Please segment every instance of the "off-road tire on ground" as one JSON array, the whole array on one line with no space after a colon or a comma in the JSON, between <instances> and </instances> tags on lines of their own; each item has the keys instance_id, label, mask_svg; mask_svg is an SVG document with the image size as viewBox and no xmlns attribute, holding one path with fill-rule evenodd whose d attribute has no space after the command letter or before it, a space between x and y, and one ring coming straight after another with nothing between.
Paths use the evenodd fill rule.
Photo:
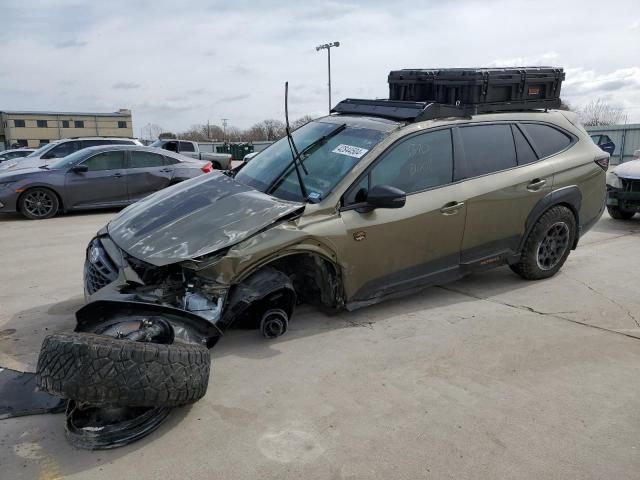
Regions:
<instances>
[{"instance_id":1,"label":"off-road tire on ground","mask_svg":"<svg viewBox=\"0 0 640 480\"><path fill-rule=\"evenodd\" d=\"M60 201L56 193L47 188L37 187L28 190L22 194L18 201L18 207L21 214L31 220L35 220L48 219L54 217L58 212L60 208ZM44 202L46 198L47 208L40 209L43 213L40 215L36 214L37 208L33 203L39 197Z\"/></svg>"},{"instance_id":2,"label":"off-road tire on ground","mask_svg":"<svg viewBox=\"0 0 640 480\"><path fill-rule=\"evenodd\" d=\"M46 337L42 345L38 361L36 381L39 387L54 395L94 405L169 407L192 403L203 397L207 390L210 368L210 357L208 349L204 345L183 343L163 344L135 341L85 333L58 333Z\"/></svg>"},{"instance_id":3,"label":"off-road tire on ground","mask_svg":"<svg viewBox=\"0 0 640 480\"><path fill-rule=\"evenodd\" d=\"M511 269L523 278L529 280L537 280L552 277L562 267L568 256L574 243L577 230L576 220L573 212L566 207L562 206L557 206L550 209L541 216L531 230L525 242L520 259L517 263L510 265ZM567 246L558 261L550 268L545 270L541 268L538 262L538 251L542 242L551 228L559 224L568 226L568 233Z\"/></svg>"},{"instance_id":4,"label":"off-road tire on ground","mask_svg":"<svg viewBox=\"0 0 640 480\"><path fill-rule=\"evenodd\" d=\"M616 206L607 206L608 213L612 218L620 220L629 220L634 216L635 212L622 210Z\"/></svg>"}]
</instances>

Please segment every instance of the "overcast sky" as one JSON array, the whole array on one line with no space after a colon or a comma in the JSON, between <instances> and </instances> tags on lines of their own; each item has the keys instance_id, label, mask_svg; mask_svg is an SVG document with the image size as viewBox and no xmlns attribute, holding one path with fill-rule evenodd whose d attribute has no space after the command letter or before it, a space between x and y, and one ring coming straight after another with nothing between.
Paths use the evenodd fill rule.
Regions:
<instances>
[{"instance_id":1,"label":"overcast sky","mask_svg":"<svg viewBox=\"0 0 640 480\"><path fill-rule=\"evenodd\" d=\"M568 76L561 95L575 108L598 96L625 107L632 122L640 122L640 5L637 0L618 1L412 0L379 1L375 0L286 2L250 0L216 1L190 0L2 0L0 7L0 109L75 111L112 111L122 108L132 108L136 136L149 121L170 130L181 130L197 123L218 123L226 117L231 125L246 127L265 118L283 118L284 81L290 81L290 113L293 118L306 114L319 115L327 112L326 52L315 52L315 45L338 40L342 46L332 51L334 101L346 97L386 97L388 70L404 68L537 65L564 66Z\"/></svg>"}]
</instances>

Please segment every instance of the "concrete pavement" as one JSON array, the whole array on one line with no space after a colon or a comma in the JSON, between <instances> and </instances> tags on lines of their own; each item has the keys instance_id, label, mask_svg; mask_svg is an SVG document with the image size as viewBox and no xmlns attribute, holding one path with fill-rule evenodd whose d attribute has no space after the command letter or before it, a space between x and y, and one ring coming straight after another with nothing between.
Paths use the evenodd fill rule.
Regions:
<instances>
[{"instance_id":1,"label":"concrete pavement","mask_svg":"<svg viewBox=\"0 0 640 480\"><path fill-rule=\"evenodd\" d=\"M231 331L212 352L213 372L207 397L190 407L178 409L161 429L135 445L111 451L91 452L76 450L65 442L63 415L43 415L0 421L0 477L5 478L71 478L75 479L150 478L303 478L307 479L526 478L600 478L635 479L640 477L640 317L640 220L620 223L605 215L571 255L560 274L544 282L526 282L503 268L369 308L328 317L310 308L301 308L285 337L268 342L253 331ZM14 217L0 219L0 366L33 371L41 339L49 332L73 328L73 312L82 302L81 269L86 242L114 213L72 215L34 223Z\"/></svg>"}]
</instances>

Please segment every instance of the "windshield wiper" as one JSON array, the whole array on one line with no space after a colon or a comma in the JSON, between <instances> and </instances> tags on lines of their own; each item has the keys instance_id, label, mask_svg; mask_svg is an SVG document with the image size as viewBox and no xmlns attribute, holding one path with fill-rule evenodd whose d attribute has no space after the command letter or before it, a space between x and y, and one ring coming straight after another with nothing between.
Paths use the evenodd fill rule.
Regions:
<instances>
[{"instance_id":1,"label":"windshield wiper","mask_svg":"<svg viewBox=\"0 0 640 480\"><path fill-rule=\"evenodd\" d=\"M303 200L306 201L308 197L308 193L300 172L300 154L299 154L291 133L288 112L288 82L285 82L285 109L286 131L288 142L292 156L292 161L294 165L298 179ZM308 175L306 168L302 165L304 172Z\"/></svg>"}]
</instances>

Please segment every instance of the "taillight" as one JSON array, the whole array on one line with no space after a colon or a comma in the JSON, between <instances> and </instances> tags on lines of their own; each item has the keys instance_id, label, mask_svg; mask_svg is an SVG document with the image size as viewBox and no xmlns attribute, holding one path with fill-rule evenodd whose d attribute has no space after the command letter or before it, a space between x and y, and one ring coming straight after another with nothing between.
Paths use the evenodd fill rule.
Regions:
<instances>
[{"instance_id":1,"label":"taillight","mask_svg":"<svg viewBox=\"0 0 640 480\"><path fill-rule=\"evenodd\" d=\"M213 171L213 167L211 162L207 162L201 169L204 173L209 173Z\"/></svg>"},{"instance_id":2,"label":"taillight","mask_svg":"<svg viewBox=\"0 0 640 480\"><path fill-rule=\"evenodd\" d=\"M608 169L610 157L607 155L605 156L601 156L597 157L594 159L595 163L605 171Z\"/></svg>"}]
</instances>

